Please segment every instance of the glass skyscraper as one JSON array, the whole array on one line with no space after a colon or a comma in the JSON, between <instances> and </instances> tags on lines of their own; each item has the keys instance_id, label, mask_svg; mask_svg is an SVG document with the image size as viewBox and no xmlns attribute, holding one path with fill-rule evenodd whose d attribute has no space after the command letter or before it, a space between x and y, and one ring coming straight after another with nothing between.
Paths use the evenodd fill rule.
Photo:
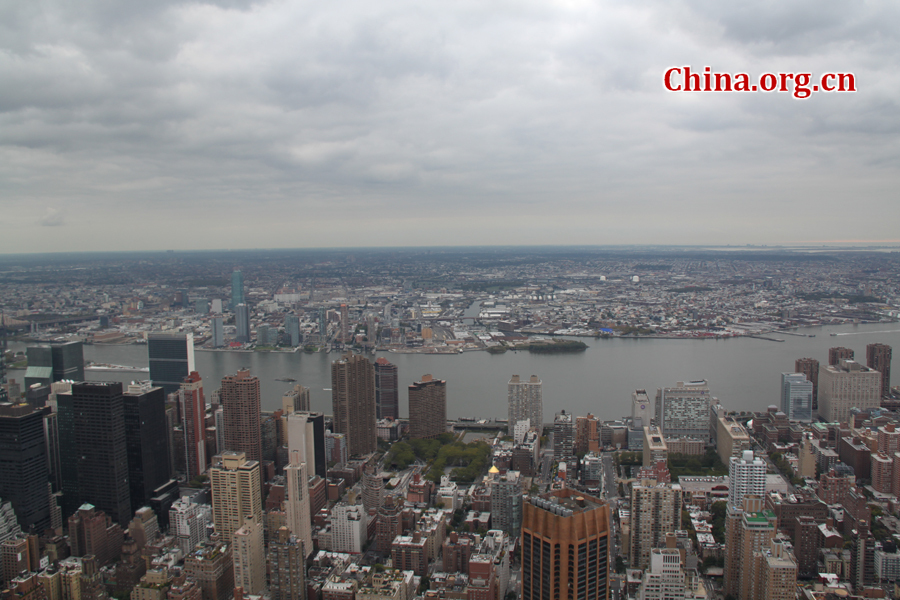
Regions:
<instances>
[{"instance_id":1,"label":"glass skyscraper","mask_svg":"<svg viewBox=\"0 0 900 600\"><path fill-rule=\"evenodd\" d=\"M244 289L242 272L238 270L235 270L232 275L231 305L233 309L239 305L245 303L244 294Z\"/></svg>"},{"instance_id":2,"label":"glass skyscraper","mask_svg":"<svg viewBox=\"0 0 900 600\"><path fill-rule=\"evenodd\" d=\"M194 362L194 346L192 333L151 333L148 338L148 343L150 378L154 385L162 387L167 395L179 390L184 379L195 369Z\"/></svg>"}]
</instances>

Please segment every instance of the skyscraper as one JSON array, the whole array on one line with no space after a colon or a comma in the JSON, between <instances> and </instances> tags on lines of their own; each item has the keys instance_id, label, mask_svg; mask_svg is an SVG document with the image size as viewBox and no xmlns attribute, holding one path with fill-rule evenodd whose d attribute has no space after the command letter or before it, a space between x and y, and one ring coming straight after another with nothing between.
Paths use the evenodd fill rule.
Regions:
<instances>
[{"instance_id":1,"label":"skyscraper","mask_svg":"<svg viewBox=\"0 0 900 600\"><path fill-rule=\"evenodd\" d=\"M35 346L29 346L26 350L28 365L24 380L26 389L36 383L44 385L63 380L84 380L84 369L83 346L82 342L68 342L61 344L43 344Z\"/></svg>"},{"instance_id":2,"label":"skyscraper","mask_svg":"<svg viewBox=\"0 0 900 600\"><path fill-rule=\"evenodd\" d=\"M513 375L508 384L508 435L513 435L516 421L529 420L532 427L536 428L539 433L543 430L542 382L536 375L532 375L528 382L521 381L519 375Z\"/></svg>"},{"instance_id":3,"label":"skyscraper","mask_svg":"<svg viewBox=\"0 0 900 600\"><path fill-rule=\"evenodd\" d=\"M830 365L820 370L819 379L819 402L818 415L827 422L844 422L849 420L851 408L868 409L880 407L882 374L852 360L842 359L838 365Z\"/></svg>"},{"instance_id":4,"label":"skyscraper","mask_svg":"<svg viewBox=\"0 0 900 600\"><path fill-rule=\"evenodd\" d=\"M819 367L819 361L812 358L802 358L795 361L795 372L803 374L812 384L812 407L814 412L818 407L818 389Z\"/></svg>"},{"instance_id":5,"label":"skyscraper","mask_svg":"<svg viewBox=\"0 0 900 600\"><path fill-rule=\"evenodd\" d=\"M706 380L686 382L678 382L675 387L658 389L656 400L656 421L666 437L689 437L701 439L709 439L710 406L712 402L708 385Z\"/></svg>"},{"instance_id":6,"label":"skyscraper","mask_svg":"<svg viewBox=\"0 0 900 600\"><path fill-rule=\"evenodd\" d=\"M148 382L130 385L123 395L123 411L125 426L126 449L128 460L128 477L131 501L131 513L148 504L153 495L153 491L171 479L169 449L167 441L168 431L166 417L166 395L161 387L154 387Z\"/></svg>"},{"instance_id":7,"label":"skyscraper","mask_svg":"<svg viewBox=\"0 0 900 600\"><path fill-rule=\"evenodd\" d=\"M729 464L729 505L741 507L744 495L752 495L764 497L766 489L766 463L762 459L754 458L753 450L745 450L741 457L731 457Z\"/></svg>"},{"instance_id":8,"label":"skyscraper","mask_svg":"<svg viewBox=\"0 0 900 600\"><path fill-rule=\"evenodd\" d=\"M637 419L641 420L641 427L650 426L654 411L653 406L650 401L648 394L645 389L637 389L632 394L632 420L636 423Z\"/></svg>"},{"instance_id":9,"label":"skyscraper","mask_svg":"<svg viewBox=\"0 0 900 600\"><path fill-rule=\"evenodd\" d=\"M241 586L245 592L255 595L262 593L266 586L266 561L264 544L263 525L252 517L246 517L242 526L234 532L233 557L235 586Z\"/></svg>"},{"instance_id":10,"label":"skyscraper","mask_svg":"<svg viewBox=\"0 0 900 600\"><path fill-rule=\"evenodd\" d=\"M270 541L268 555L270 570L270 590L271 600L303 600L306 596L304 571L306 552L301 541L295 536L291 535L291 531L286 527L281 527L275 534L274 539Z\"/></svg>"},{"instance_id":11,"label":"skyscraper","mask_svg":"<svg viewBox=\"0 0 900 600\"><path fill-rule=\"evenodd\" d=\"M362 455L374 452L377 448L377 441L375 423L375 377L373 365L362 355L355 355L346 353L340 360L332 362L332 392L334 427L336 433L343 433L347 435L350 455Z\"/></svg>"},{"instance_id":12,"label":"skyscraper","mask_svg":"<svg viewBox=\"0 0 900 600\"><path fill-rule=\"evenodd\" d=\"M166 395L177 392L180 388L182 382L194 369L194 346L192 333L151 333L148 337L148 345L150 376L152 383L163 388Z\"/></svg>"},{"instance_id":13,"label":"skyscraper","mask_svg":"<svg viewBox=\"0 0 900 600\"><path fill-rule=\"evenodd\" d=\"M324 307L318 307L318 330L320 338L320 342L323 344L327 343L327 338L328 334L327 327L326 312Z\"/></svg>"},{"instance_id":14,"label":"skyscraper","mask_svg":"<svg viewBox=\"0 0 900 600\"><path fill-rule=\"evenodd\" d=\"M57 394L64 494L67 507L73 509L86 501L118 522L126 525L132 516L129 482L129 470L126 442L123 389L121 383L82 382L73 384L70 392Z\"/></svg>"},{"instance_id":15,"label":"skyscraper","mask_svg":"<svg viewBox=\"0 0 900 600\"><path fill-rule=\"evenodd\" d=\"M889 345L878 343L867 344L866 351L867 367L881 373L882 375L882 397L889 397L891 393L890 375L890 371L892 355L892 349Z\"/></svg>"},{"instance_id":16,"label":"skyscraper","mask_svg":"<svg viewBox=\"0 0 900 600\"><path fill-rule=\"evenodd\" d=\"M763 497L749 494L744 496L740 504L736 506L729 501L726 518L725 565L724 574L724 593L740 600L755 600L750 592L753 581L753 553L761 551L768 547L775 535L777 518L771 510L765 509Z\"/></svg>"},{"instance_id":17,"label":"skyscraper","mask_svg":"<svg viewBox=\"0 0 900 600\"><path fill-rule=\"evenodd\" d=\"M285 392L282 397L282 407L284 415L287 416L297 411L310 411L310 389L297 383L292 389Z\"/></svg>"},{"instance_id":18,"label":"skyscraper","mask_svg":"<svg viewBox=\"0 0 900 600\"><path fill-rule=\"evenodd\" d=\"M239 305L245 303L244 294L244 286L242 273L239 269L232 272L231 285L231 306L233 310Z\"/></svg>"},{"instance_id":19,"label":"skyscraper","mask_svg":"<svg viewBox=\"0 0 900 600\"><path fill-rule=\"evenodd\" d=\"M300 453L300 460L306 464L308 476L318 475L323 478L327 478L327 464L331 459L326 452L326 441L324 421L324 414L317 412L308 412L296 411L287 415L286 434L289 453L296 451Z\"/></svg>"},{"instance_id":20,"label":"skyscraper","mask_svg":"<svg viewBox=\"0 0 900 600\"><path fill-rule=\"evenodd\" d=\"M285 467L284 472L287 483L287 496L285 502L285 509L288 527L293 531L297 531L296 535L303 545L304 559L313 551L309 488L308 489L308 464L302 461L300 452L296 450L290 453L290 463Z\"/></svg>"},{"instance_id":21,"label":"skyscraper","mask_svg":"<svg viewBox=\"0 0 900 600\"><path fill-rule=\"evenodd\" d=\"M525 600L551 600L559 598L585 600L605 600L609 597L608 578L610 511L606 502L570 489L564 489L547 494L530 497L525 504L521 534L522 582L521 598Z\"/></svg>"},{"instance_id":22,"label":"skyscraper","mask_svg":"<svg viewBox=\"0 0 900 600\"><path fill-rule=\"evenodd\" d=\"M562 410L555 415L553 427L553 443L554 459L561 462L569 459L575 456L574 444L575 430L573 419L573 415Z\"/></svg>"},{"instance_id":23,"label":"skyscraper","mask_svg":"<svg viewBox=\"0 0 900 600\"><path fill-rule=\"evenodd\" d=\"M241 369L234 375L224 377L221 384L220 399L224 408L225 450L245 453L247 461L262 461L260 390L259 378L251 376L249 369Z\"/></svg>"},{"instance_id":24,"label":"skyscraper","mask_svg":"<svg viewBox=\"0 0 900 600\"><path fill-rule=\"evenodd\" d=\"M243 343L246 343L250 341L250 315L248 305L242 303L235 306L234 310L235 314L235 322L236 328L235 341Z\"/></svg>"},{"instance_id":25,"label":"skyscraper","mask_svg":"<svg viewBox=\"0 0 900 600\"><path fill-rule=\"evenodd\" d=\"M206 440L206 405L203 390L203 384L199 373L193 371L183 380L179 395L183 425L185 452L184 450L185 461L183 467L186 481L190 481L205 472L207 467Z\"/></svg>"},{"instance_id":26,"label":"skyscraper","mask_svg":"<svg viewBox=\"0 0 900 600\"><path fill-rule=\"evenodd\" d=\"M446 395L446 381L433 379L430 373L422 376L421 380L409 385L409 408L410 416L409 425L411 438L435 438L446 431L447 410Z\"/></svg>"},{"instance_id":27,"label":"skyscraper","mask_svg":"<svg viewBox=\"0 0 900 600\"><path fill-rule=\"evenodd\" d=\"M399 419L399 404L398 371L396 366L383 357L379 357L375 362L376 412L377 419Z\"/></svg>"},{"instance_id":28,"label":"skyscraper","mask_svg":"<svg viewBox=\"0 0 900 600\"><path fill-rule=\"evenodd\" d=\"M211 342L212 346L217 348L225 345L224 330L224 319L220 314L211 318Z\"/></svg>"},{"instance_id":29,"label":"skyscraper","mask_svg":"<svg viewBox=\"0 0 900 600\"><path fill-rule=\"evenodd\" d=\"M632 519L630 536L631 568L646 570L650 565L652 549L665 547L666 534L673 533L681 528L682 492L680 485L659 483L654 480L645 479L632 485L631 498L631 508Z\"/></svg>"},{"instance_id":30,"label":"skyscraper","mask_svg":"<svg viewBox=\"0 0 900 600\"><path fill-rule=\"evenodd\" d=\"M518 471L508 471L502 476L496 467L492 467L490 471L493 478L490 484L490 490L492 521L492 527L502 530L512 536L516 536L522 525L522 510L523 500L522 479Z\"/></svg>"},{"instance_id":31,"label":"skyscraper","mask_svg":"<svg viewBox=\"0 0 900 600\"><path fill-rule=\"evenodd\" d=\"M301 342L300 321L299 316L292 314L286 315L284 320L285 334L289 338L291 346L295 347L299 346Z\"/></svg>"},{"instance_id":32,"label":"skyscraper","mask_svg":"<svg viewBox=\"0 0 900 600\"><path fill-rule=\"evenodd\" d=\"M47 458L44 437L43 411L28 404L0 403L0 488L0 498L11 503L19 523L26 532L33 528L39 532L50 526L50 508L47 484L48 478Z\"/></svg>"},{"instance_id":33,"label":"skyscraper","mask_svg":"<svg viewBox=\"0 0 900 600\"><path fill-rule=\"evenodd\" d=\"M843 347L833 347L829 349L829 358L828 362L830 366L835 366L839 365L841 360L854 360L854 352L852 349Z\"/></svg>"},{"instance_id":34,"label":"skyscraper","mask_svg":"<svg viewBox=\"0 0 900 600\"><path fill-rule=\"evenodd\" d=\"M350 342L349 310L347 304L342 303L340 306L340 317L341 337L341 341L345 344Z\"/></svg>"},{"instance_id":35,"label":"skyscraper","mask_svg":"<svg viewBox=\"0 0 900 600\"><path fill-rule=\"evenodd\" d=\"M782 391L781 410L787 415L789 420L805 422L811 422L813 413L812 408L813 385L803 373L782 373Z\"/></svg>"},{"instance_id":36,"label":"skyscraper","mask_svg":"<svg viewBox=\"0 0 900 600\"><path fill-rule=\"evenodd\" d=\"M262 519L262 491L260 479L260 462L248 460L243 452L234 452L228 451L221 455L222 462L213 466L209 471L212 496L213 518L217 531L225 543L231 543L233 533L244 524L245 519L249 517L260 523Z\"/></svg>"}]
</instances>

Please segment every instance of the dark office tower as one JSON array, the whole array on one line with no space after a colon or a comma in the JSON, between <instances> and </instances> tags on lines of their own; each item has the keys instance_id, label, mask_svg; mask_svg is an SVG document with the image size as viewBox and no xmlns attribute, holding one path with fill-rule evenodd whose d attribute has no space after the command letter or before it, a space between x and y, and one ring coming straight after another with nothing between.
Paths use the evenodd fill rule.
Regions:
<instances>
[{"instance_id":1,"label":"dark office tower","mask_svg":"<svg viewBox=\"0 0 900 600\"><path fill-rule=\"evenodd\" d=\"M162 387L166 395L178 392L183 381L194 369L194 346L192 333L151 333L148 338L148 343L150 378L154 385Z\"/></svg>"},{"instance_id":2,"label":"dark office tower","mask_svg":"<svg viewBox=\"0 0 900 600\"><path fill-rule=\"evenodd\" d=\"M334 432L347 435L349 455L363 455L375 452L377 448L375 408L375 374L373 365L363 355L354 355L350 351L339 360L332 363L332 389Z\"/></svg>"},{"instance_id":3,"label":"dark office tower","mask_svg":"<svg viewBox=\"0 0 900 600\"><path fill-rule=\"evenodd\" d=\"M207 464L206 445L206 408L202 380L198 372L194 371L185 378L179 391L179 399L183 423L182 424L184 436L185 458L184 464L178 467L184 469L185 480L189 481L206 471Z\"/></svg>"},{"instance_id":4,"label":"dark office tower","mask_svg":"<svg viewBox=\"0 0 900 600\"><path fill-rule=\"evenodd\" d=\"M349 310L347 304L340 304L340 317L341 337L341 341L346 344L350 342Z\"/></svg>"},{"instance_id":5,"label":"dark office tower","mask_svg":"<svg viewBox=\"0 0 900 600\"><path fill-rule=\"evenodd\" d=\"M447 415L446 402L446 381L433 379L430 373L422 376L421 381L416 382L409 386L409 416L410 438L434 438L445 432Z\"/></svg>"},{"instance_id":6,"label":"dark office tower","mask_svg":"<svg viewBox=\"0 0 900 600\"><path fill-rule=\"evenodd\" d=\"M47 457L44 436L43 411L26 404L1 403L0 408L0 498L11 503L22 530L41 532L50 525L50 509L47 483L48 479Z\"/></svg>"},{"instance_id":7,"label":"dark office tower","mask_svg":"<svg viewBox=\"0 0 900 600\"><path fill-rule=\"evenodd\" d=\"M26 349L28 361L28 368L25 375L25 387L27 388L36 383L47 385L53 382L64 380L84 381L84 369L83 346L82 342L69 342L61 344L31 346Z\"/></svg>"},{"instance_id":8,"label":"dark office tower","mask_svg":"<svg viewBox=\"0 0 900 600\"><path fill-rule=\"evenodd\" d=\"M892 356L892 348L888 345L879 343L867 344L866 351L867 367L880 372L882 375L882 397L891 397L890 378L890 371Z\"/></svg>"},{"instance_id":9,"label":"dark office tower","mask_svg":"<svg viewBox=\"0 0 900 600\"><path fill-rule=\"evenodd\" d=\"M829 349L829 365L834 366L839 365L842 359L850 360L854 360L854 351L851 349L843 347L833 347Z\"/></svg>"},{"instance_id":10,"label":"dark office tower","mask_svg":"<svg viewBox=\"0 0 900 600\"><path fill-rule=\"evenodd\" d=\"M376 413L377 419L388 419L399 420L398 381L398 373L397 366L391 363L387 359L380 357L375 362Z\"/></svg>"},{"instance_id":11,"label":"dark office tower","mask_svg":"<svg viewBox=\"0 0 900 600\"><path fill-rule=\"evenodd\" d=\"M60 435L60 449L62 458L64 499L67 508L87 502L106 513L115 521L125 526L132 516L130 495L128 459L126 443L123 390L120 382L84 382L73 384L70 392L57 394Z\"/></svg>"},{"instance_id":12,"label":"dark office tower","mask_svg":"<svg viewBox=\"0 0 900 600\"><path fill-rule=\"evenodd\" d=\"M608 571L610 511L606 502L570 489L563 489L540 496L533 496L525 503L521 533L522 581L521 597L525 600L550 600L555 599L604 600L608 599Z\"/></svg>"},{"instance_id":13,"label":"dark office tower","mask_svg":"<svg viewBox=\"0 0 900 600\"><path fill-rule=\"evenodd\" d=\"M162 388L151 385L149 381L130 385L123 397L124 415L128 464L128 478L130 489L132 514L140 508L148 505L155 489L167 482L171 478L169 452L167 440L166 395Z\"/></svg>"},{"instance_id":14,"label":"dark office tower","mask_svg":"<svg viewBox=\"0 0 900 600\"><path fill-rule=\"evenodd\" d=\"M245 453L247 460L263 461L262 446L260 396L260 384L258 378L250 375L250 370L242 369L234 375L223 378L220 390L220 400L224 408L224 437L225 449L219 449L220 453L225 450Z\"/></svg>"},{"instance_id":15,"label":"dark office tower","mask_svg":"<svg viewBox=\"0 0 900 600\"><path fill-rule=\"evenodd\" d=\"M235 306L234 310L235 314L236 335L235 339L237 342L246 343L250 341L250 324L249 307L245 304L242 303Z\"/></svg>"},{"instance_id":16,"label":"dark office tower","mask_svg":"<svg viewBox=\"0 0 900 600\"><path fill-rule=\"evenodd\" d=\"M813 414L815 414L818 404L818 393L819 361L812 358L802 358L795 361L795 372L803 374L813 384L812 399Z\"/></svg>"},{"instance_id":17,"label":"dark office tower","mask_svg":"<svg viewBox=\"0 0 900 600\"><path fill-rule=\"evenodd\" d=\"M245 303L244 292L244 286L242 273L240 270L236 270L232 273L231 286L232 284L231 297L231 305L232 309L236 308L239 305Z\"/></svg>"}]
</instances>

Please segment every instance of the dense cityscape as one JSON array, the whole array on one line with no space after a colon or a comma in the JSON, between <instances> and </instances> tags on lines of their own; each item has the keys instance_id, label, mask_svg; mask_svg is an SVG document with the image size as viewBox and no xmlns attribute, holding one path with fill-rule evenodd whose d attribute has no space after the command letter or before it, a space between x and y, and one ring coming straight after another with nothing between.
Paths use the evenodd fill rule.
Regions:
<instances>
[{"instance_id":1,"label":"dense cityscape","mask_svg":"<svg viewBox=\"0 0 900 600\"><path fill-rule=\"evenodd\" d=\"M900 388L891 382L892 347L863 332L858 352L836 339L826 355L798 355L782 372L757 375L779 381L780 396L764 411L730 404L707 379L671 381L657 389L634 389L614 419L576 412L562 398L545 398L543 372L504 373L505 387L484 392L504 397L507 411L487 419L451 418L454 380L441 376L443 356L433 357L431 373L402 372L392 357L405 354L526 353L566 361L592 344L612 340L707 339L710 345L748 337L783 346L786 338L825 336L829 326L880 324L893 335L900 315L900 254L876 248L560 248L523 248L132 253L0 256L3 357L0 363L0 561L4 600L245 600L553 599L558 600L729 600L889 598L900 597ZM198 353L330 355L330 411L314 410L309 382L286 372L283 397L265 402L259 375L248 367L214 378L196 365ZM84 350L100 346L110 353L137 345L148 367L122 361L86 362Z\"/></svg>"}]
</instances>

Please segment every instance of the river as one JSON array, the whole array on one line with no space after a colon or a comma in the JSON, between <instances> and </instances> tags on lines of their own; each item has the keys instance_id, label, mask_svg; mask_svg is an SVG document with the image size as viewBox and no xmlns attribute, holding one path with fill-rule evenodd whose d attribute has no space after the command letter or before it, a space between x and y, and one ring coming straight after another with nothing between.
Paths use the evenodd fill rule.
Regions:
<instances>
[{"instance_id":1,"label":"river","mask_svg":"<svg viewBox=\"0 0 900 600\"><path fill-rule=\"evenodd\" d=\"M827 364L827 348L837 345L854 349L858 361L865 362L865 345L877 341L900 349L900 324L866 324L810 328L796 332L817 335L813 338L775 334L783 343L751 338L735 338L716 340L668 339L584 339L590 348L578 354L534 355L524 351L493 355L483 352L469 352L458 355L434 355L379 353L398 366L401 388L401 416L408 415L406 386L427 373L447 381L448 417L507 418L507 383L512 373L527 377L534 374L543 380L544 422L562 408L579 416L590 412L602 420L617 419L630 413L630 398L634 389L645 388L652 399L658 387L672 386L679 381L707 379L712 393L730 410L761 410L780 401L780 373L793 370L795 359L808 356ZM196 363L208 393L217 387L221 378L245 366L261 379L262 407L270 411L280 407L280 395L294 384L275 381L288 376L311 388L312 409L331 414L330 365L340 354L268 353L215 351L196 351ZM85 358L97 362L147 367L146 345L108 346L85 346ZM126 381L147 376L141 373L88 372L88 380ZM20 379L25 371L10 370L9 377Z\"/></svg>"}]
</instances>

